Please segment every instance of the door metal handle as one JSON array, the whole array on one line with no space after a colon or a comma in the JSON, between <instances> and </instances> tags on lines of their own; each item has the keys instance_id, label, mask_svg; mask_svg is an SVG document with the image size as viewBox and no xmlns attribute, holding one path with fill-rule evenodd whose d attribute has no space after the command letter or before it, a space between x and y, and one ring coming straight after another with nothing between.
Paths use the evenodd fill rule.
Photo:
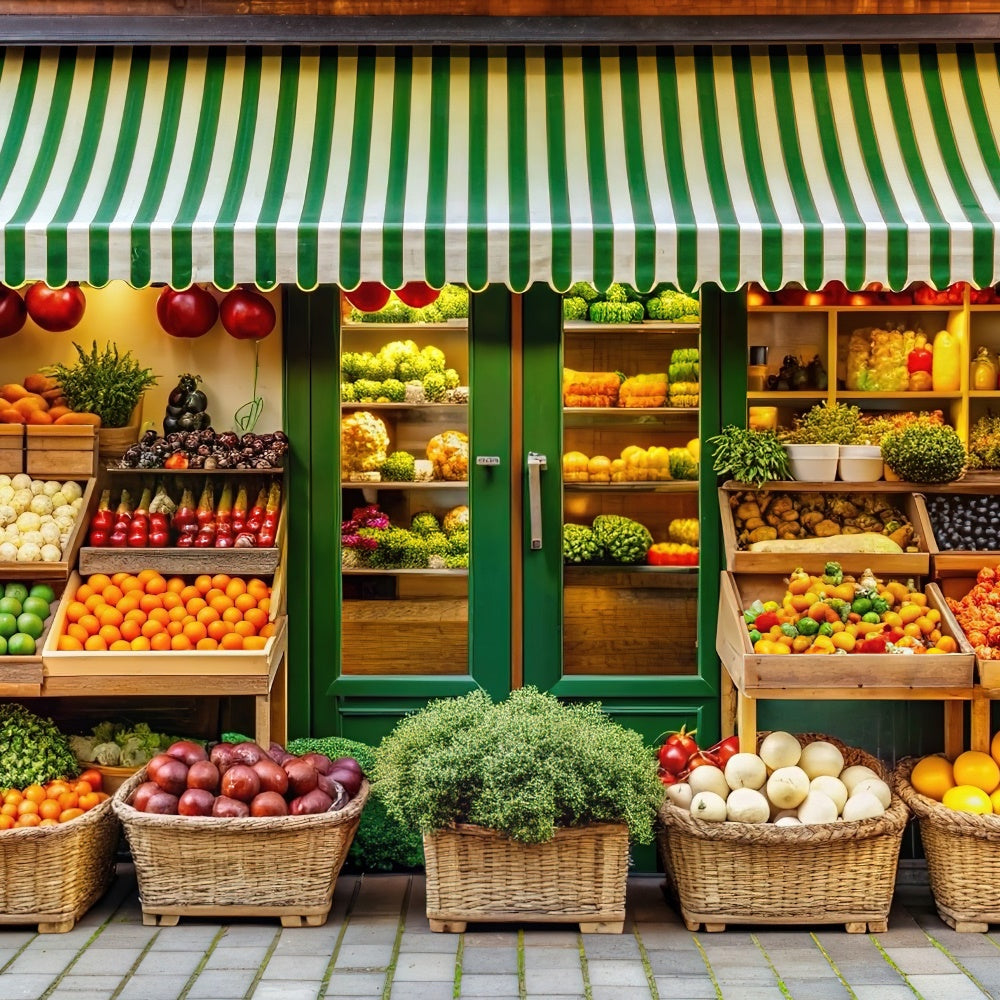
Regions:
<instances>
[{"instance_id":1,"label":"door metal handle","mask_svg":"<svg viewBox=\"0 0 1000 1000\"><path fill-rule=\"evenodd\" d=\"M547 460L545 455L528 451L527 462L529 501L530 544L531 550L540 550L543 544L542 531L541 486L540 473L547 468Z\"/></svg>"}]
</instances>

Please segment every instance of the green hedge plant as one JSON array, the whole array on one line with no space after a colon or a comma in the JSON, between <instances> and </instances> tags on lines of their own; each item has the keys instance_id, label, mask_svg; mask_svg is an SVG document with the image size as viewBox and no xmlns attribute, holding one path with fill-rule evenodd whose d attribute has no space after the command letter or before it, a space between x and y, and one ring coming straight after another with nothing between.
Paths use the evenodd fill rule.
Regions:
<instances>
[{"instance_id":1,"label":"green hedge plant","mask_svg":"<svg viewBox=\"0 0 1000 1000\"><path fill-rule=\"evenodd\" d=\"M494 703L481 689L462 697L436 700L401 721L376 749L372 786L395 821L429 833L457 822L476 823L528 844L551 840L557 828L597 822L624 822L634 843L651 843L654 817L664 795L653 754L639 734L612 721L597 703L567 705L531 687L514 691L504 702Z\"/></svg>"}]
</instances>

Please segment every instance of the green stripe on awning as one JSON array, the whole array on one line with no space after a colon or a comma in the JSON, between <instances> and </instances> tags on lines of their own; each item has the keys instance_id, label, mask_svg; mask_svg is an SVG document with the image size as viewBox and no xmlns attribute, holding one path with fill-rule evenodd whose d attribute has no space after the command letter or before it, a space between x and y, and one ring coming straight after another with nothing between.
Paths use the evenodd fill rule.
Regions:
<instances>
[{"instance_id":1,"label":"green stripe on awning","mask_svg":"<svg viewBox=\"0 0 1000 1000\"><path fill-rule=\"evenodd\" d=\"M505 284L517 291L541 281L562 291L575 281L675 284L690 289L709 281L731 290L753 280L767 285L882 282L895 288L915 280L997 282L1000 213L1000 61L992 44L902 46L389 48L11 48L0 50L0 281L17 285L29 280L190 284L194 282L356 286L360 281Z\"/></svg>"}]
</instances>

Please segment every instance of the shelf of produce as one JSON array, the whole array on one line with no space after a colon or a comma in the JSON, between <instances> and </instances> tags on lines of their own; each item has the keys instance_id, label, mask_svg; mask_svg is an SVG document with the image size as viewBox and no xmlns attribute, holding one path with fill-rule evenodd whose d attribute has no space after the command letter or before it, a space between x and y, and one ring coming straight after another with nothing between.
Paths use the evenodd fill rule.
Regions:
<instances>
[{"instance_id":1,"label":"shelf of produce","mask_svg":"<svg viewBox=\"0 0 1000 1000\"><path fill-rule=\"evenodd\" d=\"M464 318L457 318L442 323L424 322L404 322L400 323L384 322L368 322L370 323L345 321L341 325L341 332L369 332L410 330L422 333L437 331L453 331L463 329L468 326L468 320Z\"/></svg>"},{"instance_id":2,"label":"shelf of produce","mask_svg":"<svg viewBox=\"0 0 1000 1000\"><path fill-rule=\"evenodd\" d=\"M86 536L93 511L97 504L96 479L90 477L86 482L80 481L83 501L61 557L57 562L0 562L0 580L32 580L40 582L65 581L76 563L78 553Z\"/></svg>"},{"instance_id":3,"label":"shelf of produce","mask_svg":"<svg viewBox=\"0 0 1000 1000\"><path fill-rule=\"evenodd\" d=\"M786 483L768 483L758 491L752 487L727 481L718 491L724 545L728 571L747 573L787 573L790 565L799 566L812 573L822 572L826 561L833 560L839 562L846 573L859 574L875 564L880 575L927 576L930 569L930 556L926 545L931 533L924 511L917 505L913 493L897 489L875 489L880 486L901 487L902 483L808 483L795 481ZM781 492L793 496L807 493L830 494L900 494L899 500L894 502L914 528L914 543L920 550L895 553L846 551L837 541L852 536L840 534L825 536L821 550L798 550L790 543L781 551L751 551L740 548L737 515L730 502L731 495L748 492Z\"/></svg>"},{"instance_id":4,"label":"shelf of produce","mask_svg":"<svg viewBox=\"0 0 1000 1000\"><path fill-rule=\"evenodd\" d=\"M970 577L970 587L973 578L983 567L995 567L1000 561L1000 549L954 549L942 548L935 534L933 517L928 505L928 498L922 494L915 494L915 501L928 527L927 540L932 566L932 576L936 578L961 577ZM993 494L994 490L988 490L981 487L979 492ZM944 491L950 494L953 492L948 484Z\"/></svg>"},{"instance_id":5,"label":"shelf of produce","mask_svg":"<svg viewBox=\"0 0 1000 1000\"><path fill-rule=\"evenodd\" d=\"M342 488L372 490L413 490L417 491L451 489L468 489L468 480L459 481L439 480L419 482L362 482L346 480L342 480L341 484Z\"/></svg>"},{"instance_id":6,"label":"shelf of produce","mask_svg":"<svg viewBox=\"0 0 1000 1000\"><path fill-rule=\"evenodd\" d=\"M861 313L882 313L901 314L932 312L938 313L962 310L962 303L921 305L905 303L896 305L874 304L865 304L853 306L833 305L828 304L812 306L798 305L774 305L748 306L748 314L787 313L808 313L813 314L830 313L855 315Z\"/></svg>"},{"instance_id":7,"label":"shelf of produce","mask_svg":"<svg viewBox=\"0 0 1000 1000\"><path fill-rule=\"evenodd\" d=\"M279 476L284 474L285 469L282 465L268 468L215 468L211 469L199 468L167 468L163 466L151 468L135 468L118 465L103 466L103 471L112 475L144 476L153 482L168 476L180 479L197 477L201 479L218 477L223 478L237 476L248 478L255 476Z\"/></svg>"},{"instance_id":8,"label":"shelf of produce","mask_svg":"<svg viewBox=\"0 0 1000 1000\"><path fill-rule=\"evenodd\" d=\"M872 654L826 655L793 654L781 656L754 653L742 609L756 600L781 600L787 586L781 576L754 576L743 593L735 575L726 571L721 574L716 650L737 696L736 720L743 750L756 740L756 701L763 699L893 700L939 700L952 704L946 708L945 731L945 753L950 756L961 751L964 740L962 733L962 702L974 700L974 653L948 607L944 595L934 583L925 587L928 605L941 613L941 632L955 638L959 652L932 655Z\"/></svg>"},{"instance_id":9,"label":"shelf of produce","mask_svg":"<svg viewBox=\"0 0 1000 1000\"><path fill-rule=\"evenodd\" d=\"M959 392L920 392L910 391L888 392L857 391L837 390L837 401L863 404L867 401L888 400L895 400L904 402L923 401L930 405L943 401L959 400L963 398L963 394Z\"/></svg>"},{"instance_id":10,"label":"shelf of produce","mask_svg":"<svg viewBox=\"0 0 1000 1000\"><path fill-rule=\"evenodd\" d=\"M342 569L343 576L406 576L429 577L462 577L468 575L468 569L434 569L420 568L398 569L379 569L355 567Z\"/></svg>"},{"instance_id":11,"label":"shelf of produce","mask_svg":"<svg viewBox=\"0 0 1000 1000\"><path fill-rule=\"evenodd\" d=\"M266 548L112 548L83 546L79 552L79 570L81 574L126 572L134 574L149 568L165 575L208 574L224 573L243 576L270 576L276 572L280 559L280 551L277 546Z\"/></svg>"},{"instance_id":12,"label":"shelf of produce","mask_svg":"<svg viewBox=\"0 0 1000 1000\"><path fill-rule=\"evenodd\" d=\"M659 426L682 423L689 424L697 421L699 411L698 407L565 407L563 411L565 427L590 427L599 425L621 427L639 427L649 425Z\"/></svg>"},{"instance_id":13,"label":"shelf of produce","mask_svg":"<svg viewBox=\"0 0 1000 1000\"><path fill-rule=\"evenodd\" d=\"M440 414L447 414L460 413L467 416L469 409L468 404L455 402L445 403L372 402L342 401L341 410L347 412L363 410L374 412L394 412Z\"/></svg>"},{"instance_id":14,"label":"shelf of produce","mask_svg":"<svg viewBox=\"0 0 1000 1000\"><path fill-rule=\"evenodd\" d=\"M692 480L671 480L673 481L617 482L612 483L598 482L563 482L563 488L565 492L595 493L670 493L697 494L699 487L698 481Z\"/></svg>"},{"instance_id":15,"label":"shelf of produce","mask_svg":"<svg viewBox=\"0 0 1000 1000\"><path fill-rule=\"evenodd\" d=\"M592 322L588 320L571 320L564 322L563 327L565 333L589 333L594 332L619 334L635 332L648 333L677 333L692 332L697 333L700 329L700 323L673 323L656 320L645 320L639 323L617 324L608 324Z\"/></svg>"},{"instance_id":16,"label":"shelf of produce","mask_svg":"<svg viewBox=\"0 0 1000 1000\"><path fill-rule=\"evenodd\" d=\"M698 573L698 565L687 566L622 565L618 564L610 565L586 565L564 564L564 574L571 577L575 576L619 574L625 573L630 574L684 574L693 575Z\"/></svg>"},{"instance_id":17,"label":"shelf of produce","mask_svg":"<svg viewBox=\"0 0 1000 1000\"><path fill-rule=\"evenodd\" d=\"M50 613L44 621L44 628L41 635L36 642L36 651L34 655L22 656L7 654L0 657L0 698L14 698L37 697L41 695L43 680L43 670L42 649L52 627L61 595L61 588L54 588L56 592L56 600L51 607Z\"/></svg>"},{"instance_id":18,"label":"shelf of produce","mask_svg":"<svg viewBox=\"0 0 1000 1000\"><path fill-rule=\"evenodd\" d=\"M803 403L808 402L816 402L824 400L828 397L828 392L824 390L790 390L786 391L774 390L765 390L763 391L747 391L747 399L751 402L764 402L778 404L785 402Z\"/></svg>"},{"instance_id":19,"label":"shelf of produce","mask_svg":"<svg viewBox=\"0 0 1000 1000\"><path fill-rule=\"evenodd\" d=\"M1000 390L969 390L968 394L970 398L982 398L995 400L1000 399Z\"/></svg>"}]
</instances>

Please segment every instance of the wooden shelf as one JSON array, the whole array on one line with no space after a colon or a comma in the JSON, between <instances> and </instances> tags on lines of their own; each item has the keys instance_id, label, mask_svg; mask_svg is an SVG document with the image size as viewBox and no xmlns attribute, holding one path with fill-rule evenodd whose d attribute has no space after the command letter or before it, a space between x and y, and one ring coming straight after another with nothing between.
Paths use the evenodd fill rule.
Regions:
<instances>
[{"instance_id":1,"label":"wooden shelf","mask_svg":"<svg viewBox=\"0 0 1000 1000\"><path fill-rule=\"evenodd\" d=\"M341 322L341 332L347 332L390 330L415 330L425 331L446 330L451 331L468 328L468 318L461 318L439 323L415 322L403 322L391 323L371 322L371 323L347 321Z\"/></svg>"},{"instance_id":2,"label":"wooden shelf","mask_svg":"<svg viewBox=\"0 0 1000 1000\"><path fill-rule=\"evenodd\" d=\"M461 413L468 416L468 403L408 403L404 402L370 403L351 401L341 401L341 411L356 411L361 410L377 412L417 412L438 415L449 413Z\"/></svg>"},{"instance_id":3,"label":"wooden shelf","mask_svg":"<svg viewBox=\"0 0 1000 1000\"><path fill-rule=\"evenodd\" d=\"M655 566L642 564L630 565L564 564L564 572L572 575L636 573L657 575L664 574L697 574L699 566Z\"/></svg>"},{"instance_id":4,"label":"wooden shelf","mask_svg":"<svg viewBox=\"0 0 1000 1000\"><path fill-rule=\"evenodd\" d=\"M753 391L747 393L747 400L753 402L764 402L779 405L783 402L817 402L826 399L828 395L828 390L811 389L809 390L793 390L783 391L775 390Z\"/></svg>"},{"instance_id":5,"label":"wooden shelf","mask_svg":"<svg viewBox=\"0 0 1000 1000\"><path fill-rule=\"evenodd\" d=\"M181 478L189 477L282 476L286 470L281 466L264 469L250 468L231 468L197 469L193 468L177 469L166 468L162 466L148 469L142 468L133 468L116 465L104 466L104 471L109 474L118 475L124 474L152 478L160 478L165 475L174 476Z\"/></svg>"},{"instance_id":6,"label":"wooden shelf","mask_svg":"<svg viewBox=\"0 0 1000 1000\"><path fill-rule=\"evenodd\" d=\"M355 482L344 479L341 483L341 487L347 489L398 490L414 490L419 491L449 489L468 489L468 480L455 481L443 480L437 480L422 482Z\"/></svg>"},{"instance_id":7,"label":"wooden shelf","mask_svg":"<svg viewBox=\"0 0 1000 1000\"><path fill-rule=\"evenodd\" d=\"M698 480L673 481L619 482L615 483L587 482L563 482L564 492L596 493L620 492L629 493L697 493L699 488Z\"/></svg>"},{"instance_id":8,"label":"wooden shelf","mask_svg":"<svg viewBox=\"0 0 1000 1000\"><path fill-rule=\"evenodd\" d=\"M701 323L672 323L664 321L646 319L639 323L609 324L592 322L587 320L578 320L564 321L563 328L565 333L614 333L618 334L633 331L645 333L675 333L692 332L699 333Z\"/></svg>"},{"instance_id":9,"label":"wooden shelf","mask_svg":"<svg viewBox=\"0 0 1000 1000\"><path fill-rule=\"evenodd\" d=\"M209 574L224 573L245 576L270 576L276 572L280 558L280 551L277 547L265 548L125 548L87 547L80 548L79 569L81 574L126 572L135 574L145 569L151 569L165 575Z\"/></svg>"},{"instance_id":10,"label":"wooden shelf","mask_svg":"<svg viewBox=\"0 0 1000 1000\"><path fill-rule=\"evenodd\" d=\"M359 567L341 569L344 576L390 576L394 577L403 576L432 577L461 577L468 576L468 569L447 569L411 568L405 569L378 569Z\"/></svg>"},{"instance_id":11,"label":"wooden shelf","mask_svg":"<svg viewBox=\"0 0 1000 1000\"><path fill-rule=\"evenodd\" d=\"M905 391L895 392L873 392L837 390L836 394L838 401L849 401L861 403L866 401L885 400L891 400L921 402L929 404L944 400L950 401L963 399L962 392L936 392L932 391L922 392Z\"/></svg>"},{"instance_id":12,"label":"wooden shelf","mask_svg":"<svg viewBox=\"0 0 1000 1000\"><path fill-rule=\"evenodd\" d=\"M953 312L964 309L961 303L956 304L934 304L930 305L902 304L898 305L870 304L851 306L826 304L817 306L793 305L778 305L748 306L748 314L790 313L835 314L884 313ZM991 307L973 306L971 310L988 309Z\"/></svg>"}]
</instances>

